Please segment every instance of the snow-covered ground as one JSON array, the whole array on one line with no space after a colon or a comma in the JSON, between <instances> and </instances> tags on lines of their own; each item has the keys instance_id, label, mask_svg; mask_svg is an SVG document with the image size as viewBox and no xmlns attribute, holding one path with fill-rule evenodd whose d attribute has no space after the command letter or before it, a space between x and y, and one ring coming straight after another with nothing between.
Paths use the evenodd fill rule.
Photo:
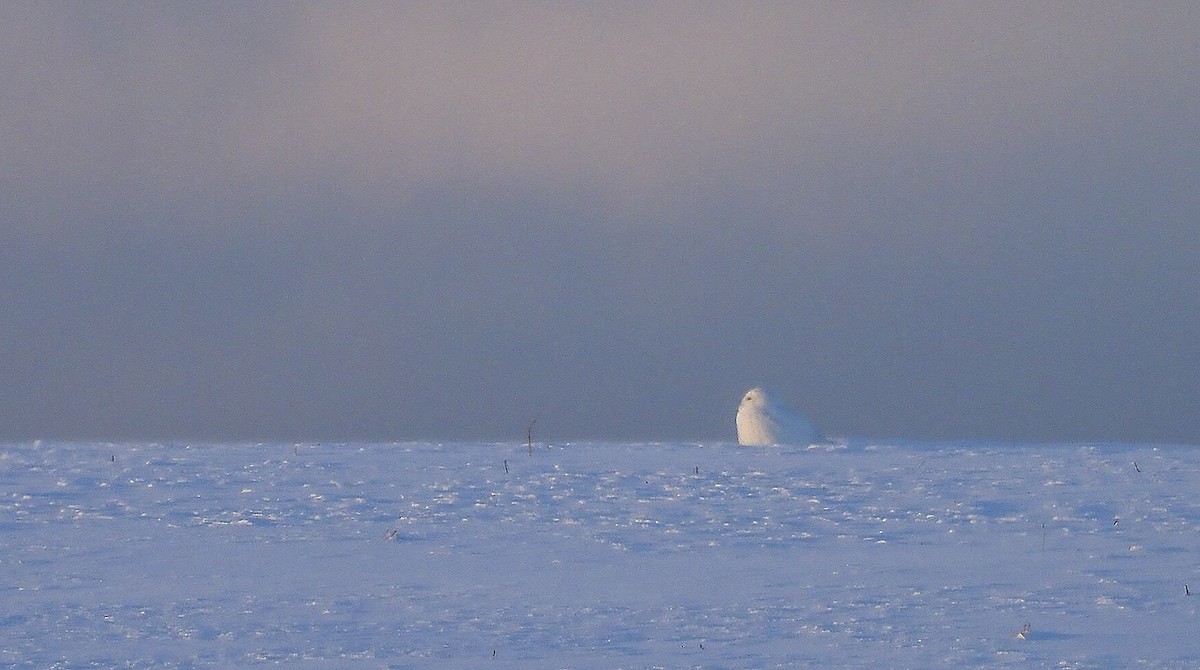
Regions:
<instances>
[{"instance_id":1,"label":"snow-covered ground","mask_svg":"<svg viewBox=\"0 0 1200 670\"><path fill-rule=\"evenodd\" d=\"M1200 668L1200 504L1200 449L1147 445L1010 445L991 443L850 442L833 448L753 448L724 444L540 444L530 454L524 444L20 444L0 446L0 666L22 668L149 667L428 668L1161 667Z\"/></svg>"}]
</instances>

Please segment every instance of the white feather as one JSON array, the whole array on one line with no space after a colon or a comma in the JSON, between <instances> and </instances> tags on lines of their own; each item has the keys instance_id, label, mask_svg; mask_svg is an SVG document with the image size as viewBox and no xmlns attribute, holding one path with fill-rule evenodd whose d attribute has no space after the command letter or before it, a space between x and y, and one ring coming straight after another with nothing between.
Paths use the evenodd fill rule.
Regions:
<instances>
[{"instance_id":1,"label":"white feather","mask_svg":"<svg viewBox=\"0 0 1200 670\"><path fill-rule=\"evenodd\" d=\"M780 444L807 445L820 442L822 438L818 430L805 418L793 410L775 400L770 394L760 388L753 388L745 393L736 413L736 424L739 444L745 446L767 446Z\"/></svg>"}]
</instances>

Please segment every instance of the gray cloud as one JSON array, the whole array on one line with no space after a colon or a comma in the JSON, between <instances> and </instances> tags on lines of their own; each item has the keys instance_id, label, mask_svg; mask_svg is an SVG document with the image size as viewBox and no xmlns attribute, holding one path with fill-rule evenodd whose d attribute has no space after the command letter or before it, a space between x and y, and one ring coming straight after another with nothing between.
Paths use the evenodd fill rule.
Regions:
<instances>
[{"instance_id":1,"label":"gray cloud","mask_svg":"<svg viewBox=\"0 0 1200 670\"><path fill-rule=\"evenodd\" d=\"M193 10L177 5L18 5L2 9L0 135L5 151L0 309L4 309L1 432L13 436L283 438L513 437L536 415L544 431L561 437L732 438L732 411L744 386L771 386L831 431L857 435L1197 441L1197 278L1197 18L1188 5L1146 8L1013 6L916 8L715 4L590 7L543 5L229 5Z\"/></svg>"}]
</instances>

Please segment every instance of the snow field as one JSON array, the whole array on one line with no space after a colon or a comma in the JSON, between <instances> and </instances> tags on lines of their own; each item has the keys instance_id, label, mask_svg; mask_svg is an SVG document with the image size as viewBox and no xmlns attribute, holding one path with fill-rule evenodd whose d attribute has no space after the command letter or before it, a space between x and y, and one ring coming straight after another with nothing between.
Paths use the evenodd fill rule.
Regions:
<instances>
[{"instance_id":1,"label":"snow field","mask_svg":"<svg viewBox=\"0 0 1200 670\"><path fill-rule=\"evenodd\" d=\"M1040 445L851 442L822 448L753 448L724 444L538 444L531 455L524 444L16 444L0 448L0 665L22 668L279 666L317 668L522 668L1018 667L1197 667L1200 645L1194 642L1200 585L1200 449L1145 445Z\"/></svg>"}]
</instances>

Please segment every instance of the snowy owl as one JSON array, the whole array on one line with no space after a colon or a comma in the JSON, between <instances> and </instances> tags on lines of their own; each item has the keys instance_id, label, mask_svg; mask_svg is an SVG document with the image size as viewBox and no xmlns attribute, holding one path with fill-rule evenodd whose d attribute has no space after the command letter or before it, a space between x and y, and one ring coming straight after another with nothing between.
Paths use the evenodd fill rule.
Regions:
<instances>
[{"instance_id":1,"label":"snowy owl","mask_svg":"<svg viewBox=\"0 0 1200 670\"><path fill-rule=\"evenodd\" d=\"M821 441L821 435L809 421L794 411L778 402L769 394L761 388L753 388L745 393L737 410L736 423L739 444L745 446L768 446L778 444L807 445Z\"/></svg>"}]
</instances>

